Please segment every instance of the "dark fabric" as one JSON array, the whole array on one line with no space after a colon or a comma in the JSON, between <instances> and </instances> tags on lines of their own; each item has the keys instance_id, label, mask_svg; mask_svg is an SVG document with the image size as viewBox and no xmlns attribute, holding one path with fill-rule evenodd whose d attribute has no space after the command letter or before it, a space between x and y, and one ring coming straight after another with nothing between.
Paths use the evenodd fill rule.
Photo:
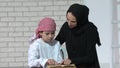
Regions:
<instances>
[{"instance_id":1,"label":"dark fabric","mask_svg":"<svg viewBox=\"0 0 120 68\"><path fill-rule=\"evenodd\" d=\"M82 18L81 15L78 16L80 16L79 19L76 15L75 17L77 17L77 19L79 23L77 24L80 24L76 27L72 29L69 28L67 22L65 22L60 30L60 31L57 36L56 39L57 40L61 42L59 43L63 44L65 41L66 45L66 48L68 52L68 56L70 60L71 58L72 63L76 65L77 67L78 68L80 67L78 66L84 65L85 67L86 68L100 68L98 59L96 49L96 44L101 45L98 30L97 32L97 27L92 23L88 21L88 14L89 10L87 11L86 12L86 13L81 10L83 10L86 8L87 9L89 9L85 6L76 4L74 5L71 5L75 8L71 8L71 6L68 11L69 13L69 11L72 12L77 12L77 9L80 9L81 13L77 13L80 14L82 14ZM82 25L81 22L79 22L80 20L84 20L86 21L82 21ZM77 6L75 7L73 6ZM84 9L83 8L84 6Z\"/></svg>"}]
</instances>

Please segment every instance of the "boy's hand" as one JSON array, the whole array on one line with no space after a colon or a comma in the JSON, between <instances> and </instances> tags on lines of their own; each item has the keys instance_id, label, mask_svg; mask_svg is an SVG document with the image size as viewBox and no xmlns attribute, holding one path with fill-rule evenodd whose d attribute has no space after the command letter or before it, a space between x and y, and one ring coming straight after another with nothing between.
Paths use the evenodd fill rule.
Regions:
<instances>
[{"instance_id":1,"label":"boy's hand","mask_svg":"<svg viewBox=\"0 0 120 68\"><path fill-rule=\"evenodd\" d=\"M52 65L57 64L59 64L53 59L48 59L47 64L51 64L49 65L54 64Z\"/></svg>"}]
</instances>

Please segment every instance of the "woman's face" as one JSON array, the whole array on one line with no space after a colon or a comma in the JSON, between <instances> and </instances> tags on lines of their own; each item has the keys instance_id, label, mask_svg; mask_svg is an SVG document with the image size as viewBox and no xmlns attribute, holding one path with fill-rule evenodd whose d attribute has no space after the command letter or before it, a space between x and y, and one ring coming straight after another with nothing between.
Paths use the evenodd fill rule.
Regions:
<instances>
[{"instance_id":1,"label":"woman's face","mask_svg":"<svg viewBox=\"0 0 120 68\"><path fill-rule=\"evenodd\" d=\"M77 22L75 16L70 12L68 12L66 18L67 16L67 20L69 28L73 28L77 26Z\"/></svg>"},{"instance_id":2,"label":"woman's face","mask_svg":"<svg viewBox=\"0 0 120 68\"><path fill-rule=\"evenodd\" d=\"M42 31L44 32L40 32L41 38L46 42L51 42L49 41L53 40L54 36L55 36L55 32L50 32Z\"/></svg>"}]
</instances>

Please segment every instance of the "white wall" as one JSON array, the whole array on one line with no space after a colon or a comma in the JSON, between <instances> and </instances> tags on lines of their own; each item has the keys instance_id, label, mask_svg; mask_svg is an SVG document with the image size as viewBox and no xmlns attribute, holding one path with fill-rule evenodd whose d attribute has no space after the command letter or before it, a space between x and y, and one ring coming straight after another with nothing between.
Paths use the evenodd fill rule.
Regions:
<instances>
[{"instance_id":1,"label":"white wall","mask_svg":"<svg viewBox=\"0 0 120 68\"><path fill-rule=\"evenodd\" d=\"M61 26L61 25L66 19L65 20L65 15L66 11L70 4L75 2L82 3L81 0L43 0L45 1L41 0L0 0L0 67L3 68L3 67L8 68L12 67L11 68L15 67L16 68L22 66L21 68L27 66L27 56L28 46L28 41L31 35L36 27L39 20L45 16L49 16L53 17L56 21L57 22L57 26ZM108 66L112 65L111 62L111 33L112 35L111 30L111 0L84 0L86 5L90 8L90 21L94 22L98 28L99 31L102 44L102 46L101 47L97 47L98 55L102 68L111 68ZM57 30L59 30L59 27L57 27Z\"/></svg>"},{"instance_id":2,"label":"white wall","mask_svg":"<svg viewBox=\"0 0 120 68\"><path fill-rule=\"evenodd\" d=\"M28 56L29 40L37 26L39 21L44 17L46 16L54 18L56 22L57 26L57 32L58 32L61 26L66 20L66 12L69 6L70 5L75 2L78 3L82 3L82 0L0 0L0 68L28 68L27 60Z\"/></svg>"},{"instance_id":3,"label":"white wall","mask_svg":"<svg viewBox=\"0 0 120 68\"><path fill-rule=\"evenodd\" d=\"M90 21L92 21L98 28L99 33L101 40L102 46L98 47L97 46L98 55L101 66L101 68L111 68L112 62L111 63L112 59L111 53L112 49L111 51L111 46L112 40L111 42L112 35L110 34L112 34L111 19L112 14L111 5L111 0L91 0L93 1L89 0L85 0L85 1L84 3L88 6L90 10L90 14L89 17Z\"/></svg>"}]
</instances>

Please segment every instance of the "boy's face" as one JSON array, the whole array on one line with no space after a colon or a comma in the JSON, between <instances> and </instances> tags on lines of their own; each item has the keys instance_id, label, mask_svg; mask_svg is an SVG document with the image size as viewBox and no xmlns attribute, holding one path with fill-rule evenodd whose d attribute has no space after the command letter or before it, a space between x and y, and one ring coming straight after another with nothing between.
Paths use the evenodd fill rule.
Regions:
<instances>
[{"instance_id":1,"label":"boy's face","mask_svg":"<svg viewBox=\"0 0 120 68\"><path fill-rule=\"evenodd\" d=\"M54 36L55 36L55 32L53 31L54 32L50 32L42 31L44 32L40 32L41 38L46 42L51 42L49 41L53 40Z\"/></svg>"}]
</instances>

